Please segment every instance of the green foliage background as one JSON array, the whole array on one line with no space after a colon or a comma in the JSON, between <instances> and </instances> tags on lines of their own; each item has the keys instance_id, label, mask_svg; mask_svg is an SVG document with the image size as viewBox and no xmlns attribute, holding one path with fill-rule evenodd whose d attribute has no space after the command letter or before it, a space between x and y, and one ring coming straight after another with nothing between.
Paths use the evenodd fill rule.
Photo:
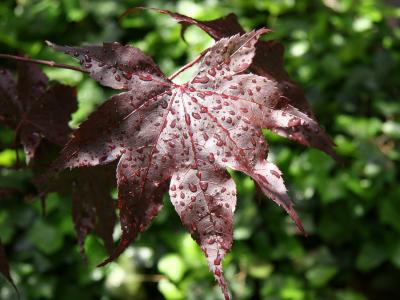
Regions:
<instances>
[{"instance_id":1,"label":"green foliage background","mask_svg":"<svg viewBox=\"0 0 400 300\"><path fill-rule=\"evenodd\" d=\"M140 12L119 21L117 17L129 7L143 5L174 10L193 17L206 20L235 12L246 29L267 25L275 31L266 38L279 38L286 46L285 60L288 72L303 88L320 122L334 139L339 154L344 160L343 166L337 165L323 153L301 147L266 132L271 148L270 156L282 170L289 189L309 234L307 238L298 235L293 224L281 209L256 195L253 182L240 174L234 174L238 187L238 205L236 213L233 250L225 259L225 272L235 299L329 300L400 299L400 176L399 171L400 149L400 7L393 1L382 2L371 0L269 0L146 1L82 0L1 0L0 5L0 53L24 53L32 57L72 64L70 59L45 47L43 40L72 45L110 41L132 43L153 57L168 75L214 42L197 28L190 28L185 35L187 44L180 39L180 26L169 18L155 13ZM52 194L48 196L48 216L40 217L40 204L35 200L30 171L12 169L16 157L11 149L13 132L3 127L0 131L0 187L12 187L22 191L21 195L0 200L0 236L6 247L15 280L24 299L222 299L219 290L215 285L199 249L184 230L171 205L166 200L166 207L147 232L114 263L102 269L94 268L106 255L99 240L92 236L86 242L88 261L86 265L80 258L70 214L70 198ZM82 74L67 70L44 68L49 78L78 86L79 108L70 125L76 127L99 104L112 93ZM9 285L0 278L0 299L16 299ZM0 65L14 69L14 62L1 60ZM182 74L180 81L191 75Z\"/></svg>"}]
</instances>

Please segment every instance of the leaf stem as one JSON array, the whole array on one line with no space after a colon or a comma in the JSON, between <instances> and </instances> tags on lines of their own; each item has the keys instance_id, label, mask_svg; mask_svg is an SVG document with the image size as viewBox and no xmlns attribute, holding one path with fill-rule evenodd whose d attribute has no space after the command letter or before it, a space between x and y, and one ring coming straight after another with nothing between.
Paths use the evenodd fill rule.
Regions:
<instances>
[{"instance_id":1,"label":"leaf stem","mask_svg":"<svg viewBox=\"0 0 400 300\"><path fill-rule=\"evenodd\" d=\"M207 53L209 49L207 49L204 51L192 61L185 65L179 69L169 77L169 80L173 80L176 77L181 73L195 64Z\"/></svg>"},{"instance_id":2,"label":"leaf stem","mask_svg":"<svg viewBox=\"0 0 400 300\"><path fill-rule=\"evenodd\" d=\"M86 73L88 73L88 71L82 68L74 66L63 64L59 64L53 61L43 60L32 59L27 57L18 56L6 54L0 54L0 58L10 59L20 61L26 62L53 67L67 69L81 72Z\"/></svg>"}]
</instances>

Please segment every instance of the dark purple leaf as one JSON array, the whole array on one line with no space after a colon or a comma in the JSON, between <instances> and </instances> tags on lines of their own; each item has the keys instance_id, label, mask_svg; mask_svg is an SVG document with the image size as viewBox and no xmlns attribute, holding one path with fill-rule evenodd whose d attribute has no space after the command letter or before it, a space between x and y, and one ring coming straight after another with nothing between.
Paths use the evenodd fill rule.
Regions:
<instances>
[{"instance_id":1,"label":"dark purple leaf","mask_svg":"<svg viewBox=\"0 0 400 300\"><path fill-rule=\"evenodd\" d=\"M13 287L17 294L19 299L19 293L17 288L11 276L10 271L9 265L7 260L5 251L2 243L0 239L0 272L9 282Z\"/></svg>"},{"instance_id":2,"label":"dark purple leaf","mask_svg":"<svg viewBox=\"0 0 400 300\"><path fill-rule=\"evenodd\" d=\"M160 13L168 15L172 17L179 22L182 26L181 36L183 37L185 30L191 25L195 25L202 29L215 39L218 40L224 37L228 37L232 36L236 34L243 34L246 32L239 23L235 14L231 13L226 16L214 20L206 21L200 21L184 15L166 10L153 8L142 7L139 7L128 10L125 14L133 12L139 9L148 9L156 11Z\"/></svg>"},{"instance_id":3,"label":"dark purple leaf","mask_svg":"<svg viewBox=\"0 0 400 300\"><path fill-rule=\"evenodd\" d=\"M28 164L34 157L37 149L42 139L45 138L54 143L59 145L63 145L67 142L70 132L68 125L71 113L77 109L76 93L74 88L59 84L49 85L47 77L36 65L28 63L20 63L18 70L18 83L14 81L9 71L5 70L0 71L0 122L16 130L16 134L19 138L25 150L26 157Z\"/></svg>"},{"instance_id":4,"label":"dark purple leaf","mask_svg":"<svg viewBox=\"0 0 400 300\"><path fill-rule=\"evenodd\" d=\"M78 168L70 171L66 171L58 175L45 179L40 177L49 167L56 157L59 155L60 147L47 141L43 141L37 151L35 160L30 166L36 178L34 182L38 189L43 204L45 204L45 195L50 192L57 192L63 195L69 195L71 199L72 218L81 252L83 258L85 259L84 244L87 235L94 232L101 238L107 251L111 254L114 247L112 238L116 220L116 206L114 201L111 196L112 189L116 186L115 171L115 164L111 164L106 166L99 166L92 168Z\"/></svg>"},{"instance_id":5,"label":"dark purple leaf","mask_svg":"<svg viewBox=\"0 0 400 300\"><path fill-rule=\"evenodd\" d=\"M72 216L82 253L86 236L95 230L97 235L102 239L105 247L110 255L114 249L113 237L113 233L116 220L115 207L114 201L111 197L111 189L115 181L113 170L107 166L107 167L84 169L86 168L78 169L72 188Z\"/></svg>"},{"instance_id":6,"label":"dark purple leaf","mask_svg":"<svg viewBox=\"0 0 400 300\"><path fill-rule=\"evenodd\" d=\"M14 120L18 112L17 96L16 83L10 71L4 69L0 69L0 122L10 126L13 126L9 124L14 124Z\"/></svg>"},{"instance_id":7,"label":"dark purple leaf","mask_svg":"<svg viewBox=\"0 0 400 300\"><path fill-rule=\"evenodd\" d=\"M115 184L115 164L105 166L98 166L94 168L80 168L62 173L60 177L50 183L47 190L71 195L72 205L72 218L80 247L82 256L84 257L84 243L86 238L90 233L95 232L102 240L107 251L111 254L114 248L113 237L113 233L116 221L116 207L115 202L111 196L111 191Z\"/></svg>"}]
</instances>

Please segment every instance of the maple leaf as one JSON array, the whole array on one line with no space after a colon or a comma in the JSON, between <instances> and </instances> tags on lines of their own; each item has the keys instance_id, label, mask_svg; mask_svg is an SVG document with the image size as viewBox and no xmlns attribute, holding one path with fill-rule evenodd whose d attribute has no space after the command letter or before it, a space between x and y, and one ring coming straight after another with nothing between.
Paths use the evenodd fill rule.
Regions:
<instances>
[{"instance_id":1,"label":"maple leaf","mask_svg":"<svg viewBox=\"0 0 400 300\"><path fill-rule=\"evenodd\" d=\"M9 265L6 257L5 250L1 241L0 239L0 272L10 283L16 292L19 299L20 297L20 296L17 288L11 276L10 271Z\"/></svg>"},{"instance_id":2,"label":"maple leaf","mask_svg":"<svg viewBox=\"0 0 400 300\"><path fill-rule=\"evenodd\" d=\"M33 159L36 151L43 137L56 144L63 145L67 142L70 131L68 124L71 113L75 111L77 107L75 88L59 84L50 85L47 77L36 65L29 63L19 63L18 68L18 82L16 82L8 70L0 69L0 122L16 130L15 134L20 140L24 148L27 164Z\"/></svg>"},{"instance_id":3,"label":"maple leaf","mask_svg":"<svg viewBox=\"0 0 400 300\"><path fill-rule=\"evenodd\" d=\"M278 123L273 127L269 127L273 132L307 146L315 147L325 152L337 161L340 161L333 149L334 144L330 138L323 130L315 132L308 127L308 118L315 120L314 115L309 104L305 98L303 91L295 82L291 81L284 67L284 47L279 41L273 40L267 41L259 41L256 45L256 52L248 71L265 77L269 80L273 80L281 92L281 96L291 105L300 111L293 109L292 113L297 117L293 120L299 124L290 127L282 126ZM244 34L245 31L238 21L237 16L232 13L220 18L208 21L202 21L177 13L167 10L143 7L138 7L127 10L124 14L126 15L139 9L149 9L170 16L179 22L182 26L181 37L189 26L194 25L198 27L207 33L216 40L238 34ZM279 103L283 104L284 100Z\"/></svg>"},{"instance_id":4,"label":"maple leaf","mask_svg":"<svg viewBox=\"0 0 400 300\"><path fill-rule=\"evenodd\" d=\"M114 201L111 196L111 191L115 184L115 164L110 164L106 166L98 166L90 168L79 168L69 171L63 172L57 176L45 181L40 176L48 169L55 158L59 155L60 147L45 140L39 147L36 152L36 157L30 167L37 179L34 183L38 189L42 204L43 211L45 211L45 195L51 192L56 192L62 195L69 195L71 198L71 203L72 219L80 248L82 257L86 259L84 248L84 243L88 235L93 232L102 239L104 245L109 254L111 254L114 246L112 236L116 221L116 206Z\"/></svg>"},{"instance_id":5,"label":"maple leaf","mask_svg":"<svg viewBox=\"0 0 400 300\"><path fill-rule=\"evenodd\" d=\"M228 168L239 171L251 176L267 196L287 211L302 232L303 228L289 198L279 169L265 158L268 149L261 128L278 128L287 130L301 126L305 127L316 135L322 131L316 122L289 104L284 98L277 82L248 72L256 51L255 45L260 36L269 30L261 29L244 34L220 39L205 55L195 76L186 84L175 84L163 75L155 63L138 49L116 43L106 43L101 46L87 46L78 48L48 44L55 49L76 57L94 79L107 86L128 91L115 95L108 100L81 125L52 167L52 171L87 166L95 166L118 160L117 172L118 202L122 231L121 241L113 253L101 266L116 258L151 222L162 207L162 196L168 188L171 200L184 225L199 245L207 258L209 267L227 299L230 295L222 273L221 261L232 245L233 215L236 204L236 190L234 182L227 173Z\"/></svg>"},{"instance_id":6,"label":"maple leaf","mask_svg":"<svg viewBox=\"0 0 400 300\"><path fill-rule=\"evenodd\" d=\"M109 165L107 166L100 166L93 168L78 168L61 176L50 189L65 194L71 194L72 206L72 218L80 247L82 256L85 257L84 250L84 243L86 238L90 233L95 232L103 241L105 247L110 255L114 249L113 234L116 218L114 201L111 197L111 189L114 185L115 177L114 173L115 165Z\"/></svg>"}]
</instances>

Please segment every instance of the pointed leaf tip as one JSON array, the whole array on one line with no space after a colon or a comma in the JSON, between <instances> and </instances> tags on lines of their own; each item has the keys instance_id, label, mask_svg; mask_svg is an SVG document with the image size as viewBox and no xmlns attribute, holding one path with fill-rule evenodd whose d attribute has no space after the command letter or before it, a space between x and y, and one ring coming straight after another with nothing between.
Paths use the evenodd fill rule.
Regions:
<instances>
[{"instance_id":1,"label":"pointed leaf tip","mask_svg":"<svg viewBox=\"0 0 400 300\"><path fill-rule=\"evenodd\" d=\"M288 207L290 208L285 209L288 213L289 215L295 223L297 228L299 231L303 236L307 236L307 232L306 232L300 219L293 207Z\"/></svg>"},{"instance_id":2,"label":"pointed leaf tip","mask_svg":"<svg viewBox=\"0 0 400 300\"><path fill-rule=\"evenodd\" d=\"M119 243L117 247L113 250L112 254L102 262L101 263L96 266L98 267L102 267L114 261L118 258L129 245L130 241L123 239L119 242Z\"/></svg>"},{"instance_id":3,"label":"pointed leaf tip","mask_svg":"<svg viewBox=\"0 0 400 300\"><path fill-rule=\"evenodd\" d=\"M17 298L20 299L20 294L18 289L10 273L10 269L6 256L5 249L0 239L0 272L11 285L16 293L17 294Z\"/></svg>"}]
</instances>

